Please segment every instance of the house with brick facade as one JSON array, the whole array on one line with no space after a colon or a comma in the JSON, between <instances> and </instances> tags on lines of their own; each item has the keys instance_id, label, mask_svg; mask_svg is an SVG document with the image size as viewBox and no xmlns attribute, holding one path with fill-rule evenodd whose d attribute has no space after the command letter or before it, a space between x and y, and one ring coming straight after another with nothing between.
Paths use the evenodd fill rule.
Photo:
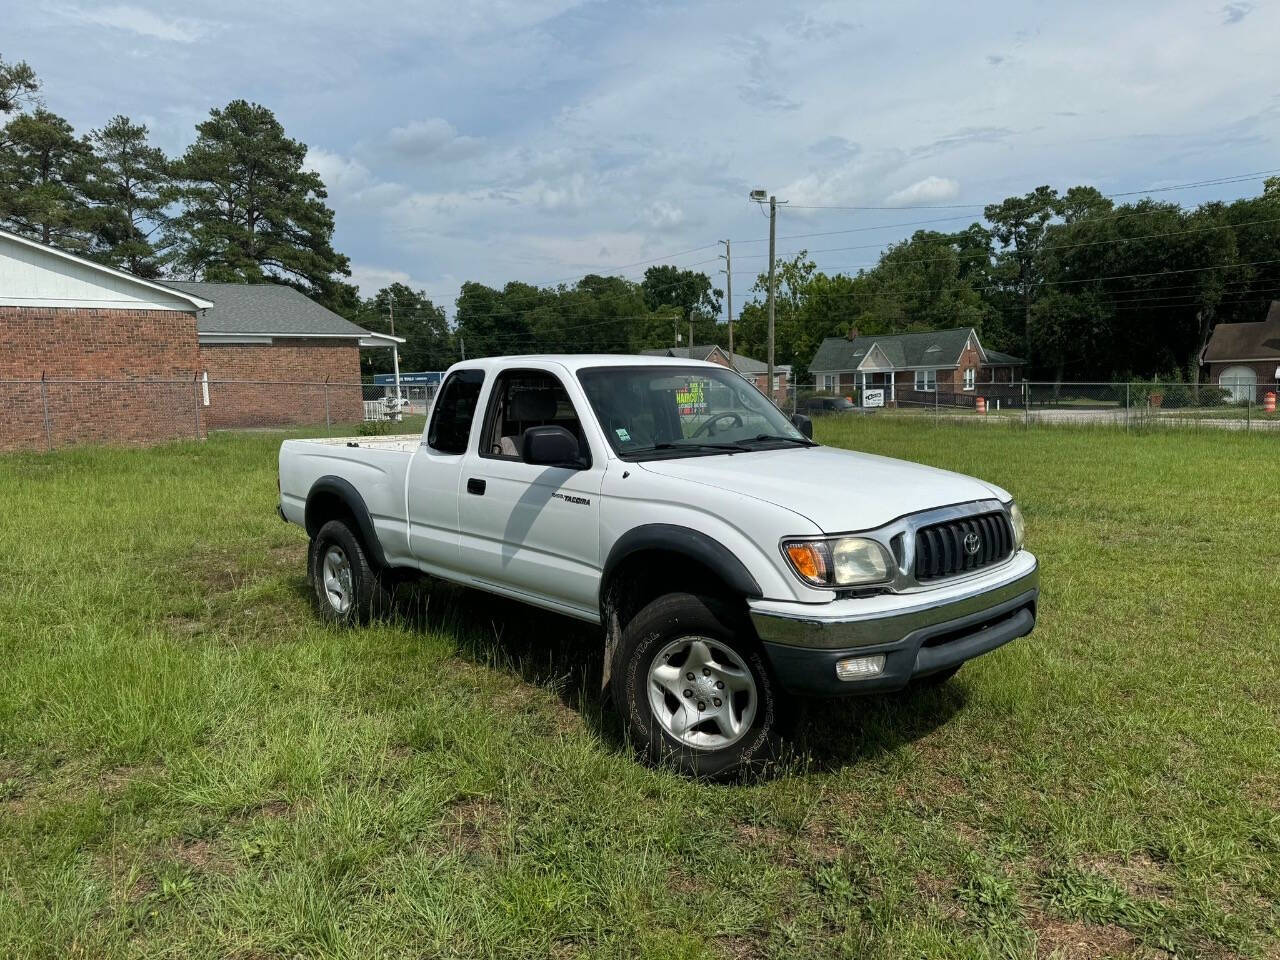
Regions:
<instances>
[{"instance_id":1,"label":"house with brick facade","mask_svg":"<svg viewBox=\"0 0 1280 960\"><path fill-rule=\"evenodd\" d=\"M855 328L846 336L823 339L808 369L818 391L851 396L865 389L883 389L885 402L892 405L934 404L939 394L948 395L948 404L963 403L965 398L1013 392L1025 360L984 347L975 328L963 328L892 335L861 335Z\"/></svg>"},{"instance_id":2,"label":"house with brick facade","mask_svg":"<svg viewBox=\"0 0 1280 960\"><path fill-rule=\"evenodd\" d=\"M728 351L717 345L696 345L692 347L672 347L643 350L643 355L702 360L733 368L756 386L759 391L768 395L768 373L767 364L739 353L734 353L731 358ZM775 364L773 394L775 401L780 404L787 402L790 386L791 366Z\"/></svg>"},{"instance_id":3,"label":"house with brick facade","mask_svg":"<svg viewBox=\"0 0 1280 960\"><path fill-rule=\"evenodd\" d=\"M209 301L196 322L203 374L208 378L208 420L211 428L313 423L327 418L336 421L357 421L363 416L359 352L363 348L390 348L404 339L367 331L324 307L292 287L281 284L245 284L165 280L165 285Z\"/></svg>"},{"instance_id":4,"label":"house with brick facade","mask_svg":"<svg viewBox=\"0 0 1280 960\"><path fill-rule=\"evenodd\" d=\"M1207 368L1209 381L1222 387L1234 401L1244 403L1251 397L1254 403L1259 402L1258 394L1275 389L1280 380L1280 301L1273 301L1264 321L1219 324L1213 330L1200 359Z\"/></svg>"},{"instance_id":5,"label":"house with brick facade","mask_svg":"<svg viewBox=\"0 0 1280 960\"><path fill-rule=\"evenodd\" d=\"M0 450L49 448L83 442L142 443L197 436L220 426L270 425L324 421L326 401L332 420L359 420L363 417L358 360L360 347L389 347L397 340L359 328L288 287L150 281L0 229Z\"/></svg>"}]
</instances>

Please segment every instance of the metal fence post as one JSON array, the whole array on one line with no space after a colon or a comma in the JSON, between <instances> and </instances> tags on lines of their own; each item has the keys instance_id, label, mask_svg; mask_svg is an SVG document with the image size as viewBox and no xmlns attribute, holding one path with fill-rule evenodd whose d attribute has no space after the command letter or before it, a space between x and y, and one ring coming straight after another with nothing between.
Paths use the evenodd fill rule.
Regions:
<instances>
[{"instance_id":1,"label":"metal fence post","mask_svg":"<svg viewBox=\"0 0 1280 960\"><path fill-rule=\"evenodd\" d=\"M1125 423L1126 431L1128 431L1130 427L1130 384L1126 381L1125 406Z\"/></svg>"},{"instance_id":2,"label":"metal fence post","mask_svg":"<svg viewBox=\"0 0 1280 960\"><path fill-rule=\"evenodd\" d=\"M47 373L42 370L41 384L41 388L43 419L46 437L46 446L48 451L52 451L52 445L51 424L48 401L47 378Z\"/></svg>"},{"instance_id":3,"label":"metal fence post","mask_svg":"<svg viewBox=\"0 0 1280 960\"><path fill-rule=\"evenodd\" d=\"M193 391L195 418L195 439L199 440L201 436L200 410L202 395L200 377L199 371L193 377Z\"/></svg>"},{"instance_id":4,"label":"metal fence post","mask_svg":"<svg viewBox=\"0 0 1280 960\"><path fill-rule=\"evenodd\" d=\"M1024 429L1029 429L1030 421L1030 406L1029 383L1024 378L1023 385L1024 415Z\"/></svg>"},{"instance_id":5,"label":"metal fence post","mask_svg":"<svg viewBox=\"0 0 1280 960\"><path fill-rule=\"evenodd\" d=\"M326 421L326 434L331 437L330 397L329 399L329 386L330 376L326 376L324 388L325 413Z\"/></svg>"},{"instance_id":6,"label":"metal fence post","mask_svg":"<svg viewBox=\"0 0 1280 960\"><path fill-rule=\"evenodd\" d=\"M1251 390L1247 398L1247 407L1246 428L1246 432L1251 431L1252 409L1252 403L1253 397Z\"/></svg>"}]
</instances>

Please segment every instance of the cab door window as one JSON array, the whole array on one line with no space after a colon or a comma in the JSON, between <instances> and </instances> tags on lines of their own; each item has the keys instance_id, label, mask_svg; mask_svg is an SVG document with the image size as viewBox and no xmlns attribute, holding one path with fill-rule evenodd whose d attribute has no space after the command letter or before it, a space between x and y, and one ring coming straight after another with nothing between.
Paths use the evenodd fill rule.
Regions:
<instances>
[{"instance_id":1,"label":"cab door window","mask_svg":"<svg viewBox=\"0 0 1280 960\"><path fill-rule=\"evenodd\" d=\"M563 427L576 437L583 460L590 464L589 449L582 426L571 399L558 377L542 370L512 370L500 374L493 387L484 429L478 451L481 457L519 461L522 434L528 427L553 425Z\"/></svg>"},{"instance_id":2,"label":"cab door window","mask_svg":"<svg viewBox=\"0 0 1280 960\"><path fill-rule=\"evenodd\" d=\"M474 419L484 378L483 370L459 370L450 375L442 387L434 407L427 435L427 446L438 452L448 454L465 454L472 423Z\"/></svg>"}]
</instances>

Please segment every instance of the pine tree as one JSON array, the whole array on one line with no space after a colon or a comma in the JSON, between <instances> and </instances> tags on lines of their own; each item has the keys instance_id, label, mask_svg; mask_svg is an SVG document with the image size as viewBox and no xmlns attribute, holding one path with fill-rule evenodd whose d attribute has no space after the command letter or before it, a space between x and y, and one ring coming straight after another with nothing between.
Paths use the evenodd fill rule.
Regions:
<instances>
[{"instance_id":1,"label":"pine tree","mask_svg":"<svg viewBox=\"0 0 1280 960\"><path fill-rule=\"evenodd\" d=\"M167 258L165 227L169 221L167 209L175 199L169 161L161 150L148 144L148 127L130 121L127 117L117 116L102 128L90 134L95 156L87 187L88 196L95 205L93 254L95 258L143 277L154 278L160 275Z\"/></svg>"},{"instance_id":2,"label":"pine tree","mask_svg":"<svg viewBox=\"0 0 1280 960\"><path fill-rule=\"evenodd\" d=\"M32 112L17 115L0 130L0 224L18 233L74 251L88 249L92 215L86 193L87 177L92 165L92 151L86 139L76 137L70 124L64 119L40 107Z\"/></svg>"},{"instance_id":3,"label":"pine tree","mask_svg":"<svg viewBox=\"0 0 1280 960\"><path fill-rule=\"evenodd\" d=\"M180 264L189 272L208 280L250 282L283 281L328 304L344 300L350 287L338 278L349 275L349 260L332 248L333 211L325 205L326 189L317 173L303 168L307 146L286 136L282 126L268 108L236 99L197 126L197 138L176 165L175 172L180 184L183 207L170 232L178 247Z\"/></svg>"}]
</instances>

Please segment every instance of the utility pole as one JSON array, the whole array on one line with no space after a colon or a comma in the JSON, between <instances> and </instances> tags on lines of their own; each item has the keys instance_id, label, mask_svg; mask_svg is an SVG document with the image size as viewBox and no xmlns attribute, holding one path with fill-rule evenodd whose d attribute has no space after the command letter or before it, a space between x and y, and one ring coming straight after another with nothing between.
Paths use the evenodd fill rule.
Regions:
<instances>
[{"instance_id":1,"label":"utility pole","mask_svg":"<svg viewBox=\"0 0 1280 960\"><path fill-rule=\"evenodd\" d=\"M691 312L689 319L689 340L688 347L689 351L692 351L694 343L694 326ZM692 359L692 352L689 353L689 358Z\"/></svg>"},{"instance_id":2,"label":"utility pole","mask_svg":"<svg viewBox=\"0 0 1280 960\"><path fill-rule=\"evenodd\" d=\"M750 192L749 200L762 205L767 198L769 206L769 257L767 303L768 319L768 358L767 363L768 391L767 395L771 401L775 400L774 376L775 356L775 258L777 201L775 196L762 189L755 189Z\"/></svg>"},{"instance_id":3,"label":"utility pole","mask_svg":"<svg viewBox=\"0 0 1280 960\"><path fill-rule=\"evenodd\" d=\"M396 406L394 420L398 421L402 419L402 404L400 374L398 355L398 344L392 341ZM395 335L394 320L394 293L390 293L388 298L389 306L389 315L390 333L393 339Z\"/></svg>"},{"instance_id":4,"label":"utility pole","mask_svg":"<svg viewBox=\"0 0 1280 960\"><path fill-rule=\"evenodd\" d=\"M731 364L734 364L734 327L732 303L731 256L730 239L721 240L725 247L725 253L722 257L727 265L723 271L726 277L726 294L728 329L729 357Z\"/></svg>"},{"instance_id":5,"label":"utility pole","mask_svg":"<svg viewBox=\"0 0 1280 960\"><path fill-rule=\"evenodd\" d=\"M769 399L774 400L775 327L775 252L776 230L776 198L770 194L769 201L770 208L769 217L769 259L767 304L768 314L768 351L767 368Z\"/></svg>"}]
</instances>

